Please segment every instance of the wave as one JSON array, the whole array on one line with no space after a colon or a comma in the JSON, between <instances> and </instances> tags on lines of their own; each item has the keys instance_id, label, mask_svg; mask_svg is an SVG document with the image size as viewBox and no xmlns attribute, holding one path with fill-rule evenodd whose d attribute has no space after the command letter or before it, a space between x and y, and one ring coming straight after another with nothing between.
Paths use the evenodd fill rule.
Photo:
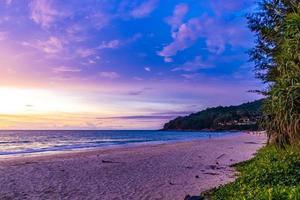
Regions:
<instances>
[{"instance_id":1,"label":"wave","mask_svg":"<svg viewBox=\"0 0 300 200\"><path fill-rule=\"evenodd\" d=\"M21 132L23 131L14 132L0 131L0 155L9 155L30 154L46 152L69 151L88 148L97 148L128 145L136 145L148 143L180 141L184 141L198 139L202 139L214 137L221 137L227 135L234 134L231 132L196 132L164 131L165 132L157 131L62 131L49 131L45 132L35 131L31 131Z\"/></svg>"}]
</instances>

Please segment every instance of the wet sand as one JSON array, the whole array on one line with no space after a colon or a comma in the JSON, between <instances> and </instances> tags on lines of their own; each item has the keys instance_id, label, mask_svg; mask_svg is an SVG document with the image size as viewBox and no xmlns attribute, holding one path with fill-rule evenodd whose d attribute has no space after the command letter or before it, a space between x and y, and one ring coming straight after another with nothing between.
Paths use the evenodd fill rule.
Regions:
<instances>
[{"instance_id":1,"label":"wet sand","mask_svg":"<svg viewBox=\"0 0 300 200\"><path fill-rule=\"evenodd\" d=\"M82 200L86 199L91 200L155 200L183 200L186 194L199 195L203 191L234 180L236 172L229 165L250 159L266 140L266 136L244 133L231 136L186 142L180 142L164 144L152 144L133 147L127 147L79 152L40 156L11 158L0 158L0 199L31 199L49 199L54 200L59 199Z\"/></svg>"}]
</instances>

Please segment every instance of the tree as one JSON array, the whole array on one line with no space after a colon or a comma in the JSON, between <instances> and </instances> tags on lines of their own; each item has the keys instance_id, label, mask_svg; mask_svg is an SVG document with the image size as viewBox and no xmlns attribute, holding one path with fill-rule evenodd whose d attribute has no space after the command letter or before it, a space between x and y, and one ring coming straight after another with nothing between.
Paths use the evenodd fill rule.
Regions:
<instances>
[{"instance_id":1,"label":"tree","mask_svg":"<svg viewBox=\"0 0 300 200\"><path fill-rule=\"evenodd\" d=\"M251 30L256 33L256 45L250 52L251 60L255 62L255 69L257 77L267 84L266 90L260 92L267 96L264 106L263 113L263 125L267 132L270 140L282 147L288 144L296 144L300 142L300 0L263 0L259 5L258 11L248 16L248 23Z\"/></svg>"}]
</instances>

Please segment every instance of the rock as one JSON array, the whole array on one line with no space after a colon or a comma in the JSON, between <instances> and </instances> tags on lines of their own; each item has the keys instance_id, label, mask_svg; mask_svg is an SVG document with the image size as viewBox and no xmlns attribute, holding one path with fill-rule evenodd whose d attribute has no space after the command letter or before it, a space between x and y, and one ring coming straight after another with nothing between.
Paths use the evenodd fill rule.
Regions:
<instances>
[{"instance_id":1,"label":"rock","mask_svg":"<svg viewBox=\"0 0 300 200\"><path fill-rule=\"evenodd\" d=\"M186 195L184 199L185 200L205 200L204 196L194 196Z\"/></svg>"},{"instance_id":2,"label":"rock","mask_svg":"<svg viewBox=\"0 0 300 200\"><path fill-rule=\"evenodd\" d=\"M191 196L190 195L186 195L184 199L185 200L190 200Z\"/></svg>"},{"instance_id":3,"label":"rock","mask_svg":"<svg viewBox=\"0 0 300 200\"><path fill-rule=\"evenodd\" d=\"M258 143L250 141L251 142L243 142L246 144L258 144Z\"/></svg>"},{"instance_id":4,"label":"rock","mask_svg":"<svg viewBox=\"0 0 300 200\"><path fill-rule=\"evenodd\" d=\"M209 165L208 167L211 169L215 170L217 167L216 165Z\"/></svg>"},{"instance_id":5,"label":"rock","mask_svg":"<svg viewBox=\"0 0 300 200\"><path fill-rule=\"evenodd\" d=\"M168 183L171 185L176 185L174 183L170 182Z\"/></svg>"},{"instance_id":6,"label":"rock","mask_svg":"<svg viewBox=\"0 0 300 200\"><path fill-rule=\"evenodd\" d=\"M224 154L222 154L215 159L219 159L223 157L224 156L226 155Z\"/></svg>"},{"instance_id":7,"label":"rock","mask_svg":"<svg viewBox=\"0 0 300 200\"><path fill-rule=\"evenodd\" d=\"M220 175L217 173L211 172L208 172L204 173L204 174L216 176L216 175Z\"/></svg>"},{"instance_id":8,"label":"rock","mask_svg":"<svg viewBox=\"0 0 300 200\"><path fill-rule=\"evenodd\" d=\"M119 162L107 160L102 160L102 163L121 163Z\"/></svg>"}]
</instances>

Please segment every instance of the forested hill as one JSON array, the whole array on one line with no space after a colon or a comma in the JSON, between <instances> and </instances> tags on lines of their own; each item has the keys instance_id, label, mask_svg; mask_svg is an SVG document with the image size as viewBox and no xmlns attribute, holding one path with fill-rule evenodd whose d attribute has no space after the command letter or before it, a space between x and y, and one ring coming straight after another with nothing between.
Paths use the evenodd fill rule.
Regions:
<instances>
[{"instance_id":1,"label":"forested hill","mask_svg":"<svg viewBox=\"0 0 300 200\"><path fill-rule=\"evenodd\" d=\"M201 130L205 129L210 130L257 130L258 128L257 122L261 115L261 111L263 99L248 103L246 103L236 106L229 106L225 107L221 106L212 108L208 108L202 111L183 117L177 117L176 119L172 120L164 125L163 130Z\"/></svg>"}]
</instances>

